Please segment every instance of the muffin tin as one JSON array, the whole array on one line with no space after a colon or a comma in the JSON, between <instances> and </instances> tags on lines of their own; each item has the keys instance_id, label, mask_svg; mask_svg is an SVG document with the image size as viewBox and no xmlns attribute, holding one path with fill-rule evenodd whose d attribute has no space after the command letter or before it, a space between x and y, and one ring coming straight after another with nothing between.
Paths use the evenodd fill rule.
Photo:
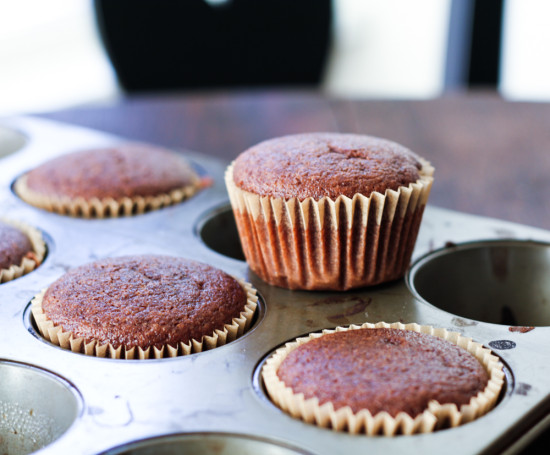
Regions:
<instances>
[{"instance_id":1,"label":"muffin tin","mask_svg":"<svg viewBox=\"0 0 550 455\"><path fill-rule=\"evenodd\" d=\"M226 163L200 154L185 152L199 171L212 177L214 185L178 205L134 217L102 220L73 219L34 208L19 200L10 187L17 176L48 158L77 149L109 145L123 140L100 132L29 118L4 119L1 127L27 139L4 154L0 140L0 193L3 214L41 229L49 250L44 264L29 274L0 286L0 409L0 447L12 453L27 453L43 445L42 453L114 454L133 453L268 453L273 454L404 453L514 453L550 423L549 350L550 326L550 287L547 278L550 265L550 232L497 220L482 218L427 206L413 258L414 263L406 279L376 287L344 292L297 292L269 286L250 272L242 256L223 180ZM456 428L415 436L378 437L356 436L315 427L288 416L272 404L265 394L259 372L265 357L281 344L306 333L349 323L378 322L415 322L456 331L492 348L505 364L507 383L497 407L478 420ZM43 340L34 326L29 307L31 298L70 268L102 257L145 253L172 254L206 262L253 283L260 293L260 304L252 328L244 337L214 350L171 359L132 361L94 358L66 351Z\"/></svg>"}]
</instances>

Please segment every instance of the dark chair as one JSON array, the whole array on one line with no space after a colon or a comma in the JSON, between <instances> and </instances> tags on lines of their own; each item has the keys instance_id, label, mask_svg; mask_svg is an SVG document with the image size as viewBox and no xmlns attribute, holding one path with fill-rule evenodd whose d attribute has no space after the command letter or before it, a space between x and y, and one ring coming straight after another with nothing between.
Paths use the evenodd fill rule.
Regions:
<instances>
[{"instance_id":1,"label":"dark chair","mask_svg":"<svg viewBox=\"0 0 550 455\"><path fill-rule=\"evenodd\" d=\"M446 90L478 88L490 88L496 90L499 82L502 36L503 0L452 0L448 32L447 51L444 86Z\"/></svg>"},{"instance_id":2,"label":"dark chair","mask_svg":"<svg viewBox=\"0 0 550 455\"><path fill-rule=\"evenodd\" d=\"M230 0L223 2L196 0L95 0L94 4L100 33L122 88L128 92L163 91L236 87L297 86L316 85L321 81L330 44L332 7L331 0Z\"/></svg>"}]
</instances>

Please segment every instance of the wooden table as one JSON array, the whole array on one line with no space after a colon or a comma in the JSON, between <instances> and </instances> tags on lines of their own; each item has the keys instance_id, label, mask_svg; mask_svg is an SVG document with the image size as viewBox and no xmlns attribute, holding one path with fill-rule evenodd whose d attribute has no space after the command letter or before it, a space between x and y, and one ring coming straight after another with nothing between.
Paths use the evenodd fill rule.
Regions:
<instances>
[{"instance_id":1,"label":"wooden table","mask_svg":"<svg viewBox=\"0 0 550 455\"><path fill-rule=\"evenodd\" d=\"M492 93L475 93L456 95L425 101L385 101L332 99L316 92L297 91L271 92L181 94L129 98L109 106L79 108L42 115L48 118L89 127L134 139L172 147L190 149L230 161L246 148L264 139L287 134L315 131L335 131L373 134L400 142L431 161L436 169L434 186L430 198L431 204L469 213L483 215L550 229L550 203L546 200L550 193L550 103L508 103Z\"/></svg>"}]
</instances>

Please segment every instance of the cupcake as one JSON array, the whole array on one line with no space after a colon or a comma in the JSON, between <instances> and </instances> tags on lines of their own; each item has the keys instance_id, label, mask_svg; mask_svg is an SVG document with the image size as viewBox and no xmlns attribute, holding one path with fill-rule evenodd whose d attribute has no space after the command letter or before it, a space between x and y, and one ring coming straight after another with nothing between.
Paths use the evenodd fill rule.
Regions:
<instances>
[{"instance_id":1,"label":"cupcake","mask_svg":"<svg viewBox=\"0 0 550 455\"><path fill-rule=\"evenodd\" d=\"M292 289L323 290L343 290L377 284L401 278L409 265L424 208L431 188L433 169L430 164L403 146L387 140L362 135L327 133L315 133L282 137L263 142L242 153L226 171L226 182L246 260L253 271L269 284Z\"/></svg>"},{"instance_id":2,"label":"cupcake","mask_svg":"<svg viewBox=\"0 0 550 455\"><path fill-rule=\"evenodd\" d=\"M72 351L102 357L140 359L171 357L188 354L220 346L241 336L249 327L257 305L257 298L251 286L211 266L186 259L167 256L146 255L103 259L71 270L32 300L32 314L41 334L49 341Z\"/></svg>"},{"instance_id":3,"label":"cupcake","mask_svg":"<svg viewBox=\"0 0 550 455\"><path fill-rule=\"evenodd\" d=\"M183 157L171 151L145 144L129 143L106 148L79 151L60 156L44 163L17 179L14 186L15 192L26 202L37 207L65 215L89 218L98 218L134 215L180 202L195 193L202 185L201 179Z\"/></svg>"},{"instance_id":4,"label":"cupcake","mask_svg":"<svg viewBox=\"0 0 550 455\"><path fill-rule=\"evenodd\" d=\"M430 432L442 427L455 426L468 422L488 412L496 403L504 382L503 366L487 349L469 339L443 329L434 329L427 326L379 323L328 330L295 340L277 351L266 361L262 374L267 393L277 405L293 416L324 427L356 433L393 435Z\"/></svg>"},{"instance_id":5,"label":"cupcake","mask_svg":"<svg viewBox=\"0 0 550 455\"><path fill-rule=\"evenodd\" d=\"M11 220L0 218L0 283L7 282L26 274L32 271L42 263L46 252L46 248L45 243L39 231L25 224Z\"/></svg>"}]
</instances>

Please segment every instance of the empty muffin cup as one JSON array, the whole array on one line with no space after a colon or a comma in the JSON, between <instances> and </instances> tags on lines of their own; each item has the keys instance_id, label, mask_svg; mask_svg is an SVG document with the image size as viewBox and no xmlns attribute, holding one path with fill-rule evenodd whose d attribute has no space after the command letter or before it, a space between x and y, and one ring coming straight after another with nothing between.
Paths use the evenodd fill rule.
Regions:
<instances>
[{"instance_id":1,"label":"empty muffin cup","mask_svg":"<svg viewBox=\"0 0 550 455\"><path fill-rule=\"evenodd\" d=\"M196 227L196 233L207 247L220 254L231 258L243 261L245 260L244 254L241 245L235 220L231 206L228 204L213 209L205 214L199 221Z\"/></svg>"},{"instance_id":2,"label":"empty muffin cup","mask_svg":"<svg viewBox=\"0 0 550 455\"><path fill-rule=\"evenodd\" d=\"M217 433L192 433L188 434L171 435L139 441L115 448L102 455L142 455L151 454L164 455L173 454L188 455L230 455L234 454L249 455L263 454L278 455L306 455L310 453L301 450L267 440L244 435Z\"/></svg>"},{"instance_id":3,"label":"empty muffin cup","mask_svg":"<svg viewBox=\"0 0 550 455\"><path fill-rule=\"evenodd\" d=\"M550 326L550 282L548 278L550 271L550 244L533 241L509 240L493 240L452 245L428 254L417 261L411 268L407 278L408 285L417 298L455 315L484 322L514 326Z\"/></svg>"},{"instance_id":4,"label":"empty muffin cup","mask_svg":"<svg viewBox=\"0 0 550 455\"><path fill-rule=\"evenodd\" d=\"M77 418L80 408L80 400L74 388L68 383L49 372L24 364L8 361L0 361L0 439L0 453L6 453L19 455L34 452L48 445L60 437L72 424Z\"/></svg>"},{"instance_id":5,"label":"empty muffin cup","mask_svg":"<svg viewBox=\"0 0 550 455\"><path fill-rule=\"evenodd\" d=\"M0 158L10 155L16 152L25 146L27 142L27 137L20 132L11 128L4 126L0 126Z\"/></svg>"}]
</instances>

